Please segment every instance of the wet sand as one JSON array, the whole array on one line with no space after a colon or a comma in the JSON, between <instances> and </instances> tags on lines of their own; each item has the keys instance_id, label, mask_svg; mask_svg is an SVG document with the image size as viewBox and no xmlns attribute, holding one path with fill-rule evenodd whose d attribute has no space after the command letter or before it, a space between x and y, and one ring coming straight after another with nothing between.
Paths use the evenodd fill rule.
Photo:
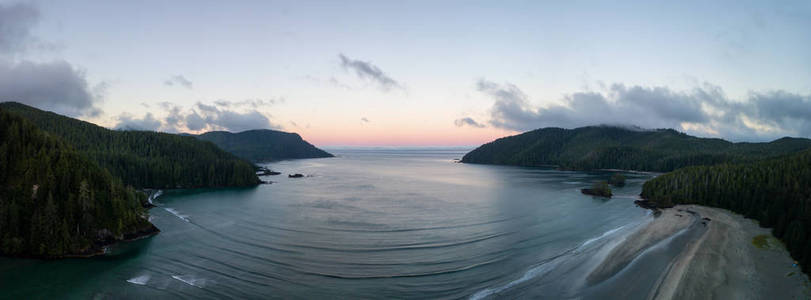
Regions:
<instances>
[{"instance_id":1,"label":"wet sand","mask_svg":"<svg viewBox=\"0 0 811 300\"><path fill-rule=\"evenodd\" d=\"M682 208L695 211L702 216L712 220L707 222L708 230L701 238L693 243L675 260L656 291L652 293L651 298L658 299L807 299L811 298L807 276L801 272L800 268L792 266L793 260L780 242L771 235L769 229L759 227L755 221L722 209L691 205ZM756 247L752 242L753 238L759 235L768 235L768 246L761 248Z\"/></svg>"},{"instance_id":2,"label":"wet sand","mask_svg":"<svg viewBox=\"0 0 811 300\"><path fill-rule=\"evenodd\" d=\"M641 226L639 230L627 236L621 244L612 249L606 257L602 264L598 265L590 274L586 280L590 283L596 283L604 280L612 276L624 268L645 250L659 242L687 228L693 222L693 218L688 212L681 212L675 209L669 209L663 211L661 215L652 220L649 224Z\"/></svg>"},{"instance_id":3,"label":"wet sand","mask_svg":"<svg viewBox=\"0 0 811 300\"><path fill-rule=\"evenodd\" d=\"M706 223L707 230L697 238L687 241L681 253L674 258L649 294L647 299L810 299L811 293L808 278L798 267L792 267L793 260L780 242L770 235L770 229L760 228L754 220L747 219L726 210L693 205L684 205L664 210L661 215L629 236L609 253L605 261L594 269L588 278L590 282L598 282L616 274L645 249L672 235L677 234L695 222ZM759 235L769 235L767 247L759 248L752 243L753 238Z\"/></svg>"}]
</instances>

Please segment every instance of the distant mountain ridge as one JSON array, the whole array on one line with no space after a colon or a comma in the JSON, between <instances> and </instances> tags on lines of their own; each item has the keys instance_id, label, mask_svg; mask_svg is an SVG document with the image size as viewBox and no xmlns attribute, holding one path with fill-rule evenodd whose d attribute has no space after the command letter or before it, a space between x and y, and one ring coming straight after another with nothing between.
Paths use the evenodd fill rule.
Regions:
<instances>
[{"instance_id":1,"label":"distant mountain ridge","mask_svg":"<svg viewBox=\"0 0 811 300\"><path fill-rule=\"evenodd\" d=\"M722 163L748 162L790 154L811 148L811 139L784 137L768 143L734 143L716 138L701 138L688 135L672 129L638 130L612 126L589 126L572 129L554 128L543 128L508 137L501 138L481 146L466 154L462 159L463 163L495 164L525 166L556 166L569 169L621 169L665 172L692 165L710 165Z\"/></svg>"},{"instance_id":2,"label":"distant mountain ridge","mask_svg":"<svg viewBox=\"0 0 811 300\"><path fill-rule=\"evenodd\" d=\"M254 162L264 162L288 159L317 158L333 157L333 155L314 146L301 138L299 134L265 129L257 129L234 133L223 131L216 131L208 132L198 135L192 135L199 139L211 142L215 144L222 149L244 159Z\"/></svg>"}]
</instances>

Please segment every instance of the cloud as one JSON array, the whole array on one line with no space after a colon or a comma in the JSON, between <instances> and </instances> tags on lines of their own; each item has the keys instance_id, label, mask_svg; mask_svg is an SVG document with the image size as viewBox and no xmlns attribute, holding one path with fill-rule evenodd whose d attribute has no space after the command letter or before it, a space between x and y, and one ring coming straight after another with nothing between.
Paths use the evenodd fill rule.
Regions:
<instances>
[{"instance_id":1,"label":"cloud","mask_svg":"<svg viewBox=\"0 0 811 300\"><path fill-rule=\"evenodd\" d=\"M219 110L211 112L206 112L204 115L208 125L214 129L221 129L236 132L254 129L258 129L277 128L277 126L272 125L268 118L264 115L256 111L250 111L242 113L228 110Z\"/></svg>"},{"instance_id":2,"label":"cloud","mask_svg":"<svg viewBox=\"0 0 811 300\"><path fill-rule=\"evenodd\" d=\"M128 130L151 131L155 131L159 130L162 126L161 121L155 118L151 113L147 113L144 117L140 118L136 118L130 114L126 113L122 113L118 118L118 123L115 127L115 129L120 130Z\"/></svg>"},{"instance_id":3,"label":"cloud","mask_svg":"<svg viewBox=\"0 0 811 300\"><path fill-rule=\"evenodd\" d=\"M333 76L328 79L322 79L316 76L306 75L304 79L315 84L323 86L328 86L335 87L348 90L352 90L354 88L342 82L337 79Z\"/></svg>"},{"instance_id":4,"label":"cloud","mask_svg":"<svg viewBox=\"0 0 811 300\"><path fill-rule=\"evenodd\" d=\"M39 21L40 14L38 8L31 3L4 4L0 3L0 56L7 56L8 60L0 58L0 102L13 101L24 103L41 109L48 110L75 117L82 116L98 116L101 112L95 105L104 97L108 84L104 82L99 83L91 88L86 80L85 73L63 60L57 60L50 62L37 62L15 59L25 54L28 50L48 48L48 44L40 41L33 35L31 30Z\"/></svg>"},{"instance_id":5,"label":"cloud","mask_svg":"<svg viewBox=\"0 0 811 300\"><path fill-rule=\"evenodd\" d=\"M8 54L26 51L35 42L35 38L31 35L31 29L39 20L39 12L37 8L31 4L27 3L19 3L15 4L0 4L0 54Z\"/></svg>"},{"instance_id":6,"label":"cloud","mask_svg":"<svg viewBox=\"0 0 811 300\"><path fill-rule=\"evenodd\" d=\"M75 68L66 61L57 61L45 63L36 63L28 61L24 61L16 63L0 63L0 101L15 101L34 106L38 108L53 111L71 116L99 116L100 110L94 106L100 100L104 93L105 85L97 85L95 93L89 88L84 72Z\"/></svg>"},{"instance_id":7,"label":"cloud","mask_svg":"<svg viewBox=\"0 0 811 300\"><path fill-rule=\"evenodd\" d=\"M192 106L185 108L167 101L156 103L156 107L166 114L159 118L151 113L147 113L142 117L138 118L128 113L121 114L118 118L118 123L114 128L126 130L146 130L166 132L203 131L217 131L222 130L236 132L254 129L281 129L281 127L271 122L268 116L254 109L250 109L251 101L236 105L232 102L224 100L218 100L219 103L209 104L199 102ZM236 106L246 106L248 109L236 110Z\"/></svg>"},{"instance_id":8,"label":"cloud","mask_svg":"<svg viewBox=\"0 0 811 300\"><path fill-rule=\"evenodd\" d=\"M270 106L279 103L285 102L284 98L273 98L269 99L248 99L240 101L232 101L222 100L222 99L214 101L214 105L221 107L249 107L254 109L265 106Z\"/></svg>"},{"instance_id":9,"label":"cloud","mask_svg":"<svg viewBox=\"0 0 811 300\"><path fill-rule=\"evenodd\" d=\"M190 130L194 131L198 131L206 128L207 124L206 120L195 111L190 112L187 116L186 114L185 121L186 127Z\"/></svg>"},{"instance_id":10,"label":"cloud","mask_svg":"<svg viewBox=\"0 0 811 300\"><path fill-rule=\"evenodd\" d=\"M469 126L477 128L482 128L486 127L485 125L480 123L469 117L463 117L465 118L456 119L454 122L455 126L460 127L465 126Z\"/></svg>"},{"instance_id":11,"label":"cloud","mask_svg":"<svg viewBox=\"0 0 811 300\"><path fill-rule=\"evenodd\" d=\"M181 113L182 108L173 104L169 102L162 102L158 105L168 113L164 120L163 131L170 132L177 132L185 118Z\"/></svg>"},{"instance_id":12,"label":"cloud","mask_svg":"<svg viewBox=\"0 0 811 300\"><path fill-rule=\"evenodd\" d=\"M516 86L508 83L500 84L485 80L479 80L476 85L478 90L494 99L489 122L494 127L518 131L523 131L545 127L557 127L572 128L599 124L622 125L635 125L647 128L673 128L702 136L717 136L735 140L765 140L787 135L811 137L811 97L782 91L752 93L741 102L728 99L720 87L706 84L687 91L675 91L665 87L628 86L615 83L602 92L579 92L564 96L560 104L553 104L542 107L535 107L530 104L527 95Z\"/></svg>"},{"instance_id":13,"label":"cloud","mask_svg":"<svg viewBox=\"0 0 811 300\"><path fill-rule=\"evenodd\" d=\"M349 58L343 54L338 54L341 61L341 65L344 69L354 71L359 78L372 81L378 84L383 91L388 91L394 88L404 89L397 81L396 81L387 75L379 68L370 62L356 60Z\"/></svg>"},{"instance_id":14,"label":"cloud","mask_svg":"<svg viewBox=\"0 0 811 300\"><path fill-rule=\"evenodd\" d=\"M178 85L190 89L192 88L193 83L182 75L175 75L164 81L164 85L169 86Z\"/></svg>"},{"instance_id":15,"label":"cloud","mask_svg":"<svg viewBox=\"0 0 811 300\"><path fill-rule=\"evenodd\" d=\"M210 105L198 102L192 110L183 119L187 129L194 131L205 130L223 130L236 132L254 129L281 129L281 127L272 123L268 117L256 110L235 111L226 106Z\"/></svg>"},{"instance_id":16,"label":"cloud","mask_svg":"<svg viewBox=\"0 0 811 300\"><path fill-rule=\"evenodd\" d=\"M365 118L367 117L362 117L361 120L363 123L368 123L370 122L369 119Z\"/></svg>"}]
</instances>

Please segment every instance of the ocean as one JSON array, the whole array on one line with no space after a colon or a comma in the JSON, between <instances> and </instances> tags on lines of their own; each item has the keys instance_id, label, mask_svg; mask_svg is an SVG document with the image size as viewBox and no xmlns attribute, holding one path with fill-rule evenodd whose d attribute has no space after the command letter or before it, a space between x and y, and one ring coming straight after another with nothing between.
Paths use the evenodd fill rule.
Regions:
<instances>
[{"instance_id":1,"label":"ocean","mask_svg":"<svg viewBox=\"0 0 811 300\"><path fill-rule=\"evenodd\" d=\"M151 220L162 232L151 238L115 245L106 256L85 259L41 260L0 258L0 289L5 298L76 298L80 299L163 298L317 299L332 298L370 298L463 299L540 297L553 298L611 298L611 291L624 289L628 282L606 282L594 287L585 282L586 275L624 235L653 218L648 211L633 205L643 182L654 175L626 172L627 185L614 189L614 198L606 199L580 194L580 189L610 177L610 172L561 171L552 169L455 163L469 148L355 149L333 149L336 158L280 161L264 165L284 175L262 177L274 183L251 188L166 191L153 202L158 206L150 210ZM622 296L636 298L647 294L644 279L639 292ZM635 274L656 279L658 269ZM287 178L292 173L303 173L305 178Z\"/></svg>"}]
</instances>

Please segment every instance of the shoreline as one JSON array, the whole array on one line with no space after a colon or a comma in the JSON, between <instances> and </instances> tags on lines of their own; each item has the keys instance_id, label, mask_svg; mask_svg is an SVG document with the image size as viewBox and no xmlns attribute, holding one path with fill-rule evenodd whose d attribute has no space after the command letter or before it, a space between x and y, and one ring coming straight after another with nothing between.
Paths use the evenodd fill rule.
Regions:
<instances>
[{"instance_id":1,"label":"shoreline","mask_svg":"<svg viewBox=\"0 0 811 300\"><path fill-rule=\"evenodd\" d=\"M641 226L635 231L626 236L623 241L611 250L599 265L594 268L588 275L586 279L588 283L593 284L601 282L619 273L646 250L660 242L685 230L690 226L695 223L695 216L687 212L675 210L664 210L656 214L650 222Z\"/></svg>"},{"instance_id":2,"label":"shoreline","mask_svg":"<svg viewBox=\"0 0 811 300\"><path fill-rule=\"evenodd\" d=\"M109 238L95 240L89 248L84 251L53 256L21 255L1 255L5 257L11 257L31 259L52 260L79 258L91 258L107 254L107 248L113 245L149 238L161 232L156 226L147 220L148 225L133 232L122 234L121 239ZM164 189L144 189L140 191L147 194L146 203L142 203L147 212L157 206L152 201L163 195Z\"/></svg>"},{"instance_id":3,"label":"shoreline","mask_svg":"<svg viewBox=\"0 0 811 300\"><path fill-rule=\"evenodd\" d=\"M31 258L48 259L78 258L90 258L107 254L107 247L120 243L124 243L149 238L161 232L157 227L150 223L150 225L143 229L130 233L125 233L121 239L107 240L97 241L91 249L87 253L70 254L54 257L33 257Z\"/></svg>"},{"instance_id":4,"label":"shoreline","mask_svg":"<svg viewBox=\"0 0 811 300\"><path fill-rule=\"evenodd\" d=\"M0 255L1 256L11 258L18 258L44 260L54 260L80 258L91 258L107 254L106 248L119 243L131 242L143 239L149 238L160 233L159 229L150 223L148 223L151 225L135 232L125 233L121 239L98 240L93 242L93 245L89 247L86 251L75 253L64 254L56 256L21 255Z\"/></svg>"},{"instance_id":5,"label":"shoreline","mask_svg":"<svg viewBox=\"0 0 811 300\"><path fill-rule=\"evenodd\" d=\"M647 299L685 299L706 298L729 299L805 299L811 297L808 276L797 266L793 266L794 261L781 243L771 235L771 229L759 227L756 222L723 209L694 205L678 205L671 208L659 209L660 214L621 241L587 277L587 282L594 284L606 280L619 273L644 251L669 237L677 235L693 226L703 226L701 234L677 247L684 247L670 262L650 291ZM752 241L756 237L767 237L766 246L758 247Z\"/></svg>"}]
</instances>

